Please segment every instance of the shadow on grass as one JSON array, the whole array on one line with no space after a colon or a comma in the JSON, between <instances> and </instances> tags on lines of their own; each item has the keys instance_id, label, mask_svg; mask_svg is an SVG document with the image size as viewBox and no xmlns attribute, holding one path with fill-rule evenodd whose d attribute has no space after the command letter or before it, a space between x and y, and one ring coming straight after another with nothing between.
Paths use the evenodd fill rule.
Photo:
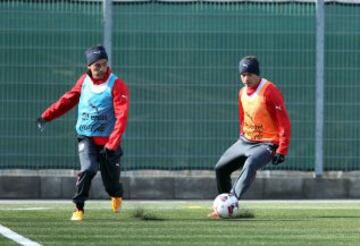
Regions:
<instances>
[{"instance_id":1,"label":"shadow on grass","mask_svg":"<svg viewBox=\"0 0 360 246\"><path fill-rule=\"evenodd\" d=\"M328 215L324 216L317 216L313 218L328 219L360 219L360 215L355 216L353 215Z\"/></svg>"},{"instance_id":2,"label":"shadow on grass","mask_svg":"<svg viewBox=\"0 0 360 246\"><path fill-rule=\"evenodd\" d=\"M132 212L132 217L142 220L153 221L161 221L165 220L165 219L158 216L141 208L139 208Z\"/></svg>"},{"instance_id":3,"label":"shadow on grass","mask_svg":"<svg viewBox=\"0 0 360 246\"><path fill-rule=\"evenodd\" d=\"M196 217L192 218L173 218L166 216L167 217L162 217L157 214L153 213L142 208L137 208L139 209L135 209L131 214L131 218L132 217L136 219L148 221L171 221L175 220L182 221L206 221L213 220L212 218L208 218L205 214L203 218ZM255 218L255 215L251 211L245 210L238 215L230 218L222 219L219 220L232 220L236 221L243 220L249 220Z\"/></svg>"},{"instance_id":4,"label":"shadow on grass","mask_svg":"<svg viewBox=\"0 0 360 246\"><path fill-rule=\"evenodd\" d=\"M255 218L255 217L254 213L248 210L244 210L242 213L241 211L240 214L237 216L233 218L242 219L248 219Z\"/></svg>"}]
</instances>

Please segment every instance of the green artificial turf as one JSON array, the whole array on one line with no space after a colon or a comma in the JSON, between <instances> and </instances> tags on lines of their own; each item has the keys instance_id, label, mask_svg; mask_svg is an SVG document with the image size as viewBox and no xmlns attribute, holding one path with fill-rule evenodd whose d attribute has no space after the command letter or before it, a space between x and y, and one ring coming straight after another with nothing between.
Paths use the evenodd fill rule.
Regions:
<instances>
[{"instance_id":1,"label":"green artificial turf","mask_svg":"<svg viewBox=\"0 0 360 246\"><path fill-rule=\"evenodd\" d=\"M43 245L147 245L151 246L164 245L238 245L253 246L264 245L268 246L295 245L327 246L332 245L360 245L360 200L352 201L262 201L241 201L240 206L241 212L239 218L215 220L207 217L211 207L211 201L155 201L151 202L131 201L125 201L120 214L112 214L109 201L91 201L87 203L84 221L76 222L69 220L73 207L72 202L62 201L40 202L32 201L0 201L0 224L9 228L19 234ZM0 245L16 245L14 242L0 235Z\"/></svg>"}]
</instances>

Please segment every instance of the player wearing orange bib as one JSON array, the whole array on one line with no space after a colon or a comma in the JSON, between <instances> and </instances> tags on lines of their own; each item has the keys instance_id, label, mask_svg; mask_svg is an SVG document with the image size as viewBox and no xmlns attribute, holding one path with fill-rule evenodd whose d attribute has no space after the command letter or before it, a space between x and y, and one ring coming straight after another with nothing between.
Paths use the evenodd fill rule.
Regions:
<instances>
[{"instance_id":1,"label":"player wearing orange bib","mask_svg":"<svg viewBox=\"0 0 360 246\"><path fill-rule=\"evenodd\" d=\"M248 190L255 178L257 170L262 168L271 161L275 165L279 164L285 161L285 156L287 155L291 136L291 124L284 103L282 95L278 88L271 82L259 76L260 72L259 63L256 57L252 56L246 56L240 61L239 68L241 80L244 85L240 90L238 99L239 107L240 129L240 139L226 150L217 163L215 167L217 186L219 194L224 193L231 193L235 195L237 199L241 199L245 192ZM231 183L231 173L242 168L240 175L233 185Z\"/></svg>"}]
</instances>

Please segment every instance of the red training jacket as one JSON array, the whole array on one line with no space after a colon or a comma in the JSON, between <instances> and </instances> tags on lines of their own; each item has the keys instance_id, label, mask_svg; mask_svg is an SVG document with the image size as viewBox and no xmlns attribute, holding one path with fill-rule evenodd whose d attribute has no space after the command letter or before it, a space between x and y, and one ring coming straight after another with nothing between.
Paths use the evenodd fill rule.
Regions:
<instances>
[{"instance_id":1,"label":"red training jacket","mask_svg":"<svg viewBox=\"0 0 360 246\"><path fill-rule=\"evenodd\" d=\"M113 104L115 115L116 120L114 128L112 132L109 137L91 137L95 144L99 145L103 145L107 148L111 150L115 150L121 145L121 141L122 135L126 128L128 118L129 106L129 91L127 85L119 78L115 81L112 92L113 100ZM70 110L78 104L81 93L81 88L87 73L84 73L77 81L71 90L67 92L62 96L54 103L43 112L41 116L45 121L51 121L61 116ZM108 78L112 71L109 67L106 75L103 79L99 80L92 79L94 84L101 84L107 81Z\"/></svg>"}]
</instances>

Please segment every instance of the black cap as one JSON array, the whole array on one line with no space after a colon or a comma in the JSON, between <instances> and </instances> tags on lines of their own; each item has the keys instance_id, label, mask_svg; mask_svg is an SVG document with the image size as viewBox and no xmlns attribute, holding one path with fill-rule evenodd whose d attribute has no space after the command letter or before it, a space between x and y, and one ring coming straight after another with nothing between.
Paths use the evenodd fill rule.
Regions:
<instances>
[{"instance_id":1,"label":"black cap","mask_svg":"<svg viewBox=\"0 0 360 246\"><path fill-rule=\"evenodd\" d=\"M88 66L97 61L101 59L105 59L108 60L108 57L105 49L102 45L98 45L93 47L88 48L85 52L86 61Z\"/></svg>"},{"instance_id":2,"label":"black cap","mask_svg":"<svg viewBox=\"0 0 360 246\"><path fill-rule=\"evenodd\" d=\"M260 73L259 62L255 56L245 56L239 63L239 70L240 74L247 72L250 73L258 75L260 75Z\"/></svg>"}]
</instances>

